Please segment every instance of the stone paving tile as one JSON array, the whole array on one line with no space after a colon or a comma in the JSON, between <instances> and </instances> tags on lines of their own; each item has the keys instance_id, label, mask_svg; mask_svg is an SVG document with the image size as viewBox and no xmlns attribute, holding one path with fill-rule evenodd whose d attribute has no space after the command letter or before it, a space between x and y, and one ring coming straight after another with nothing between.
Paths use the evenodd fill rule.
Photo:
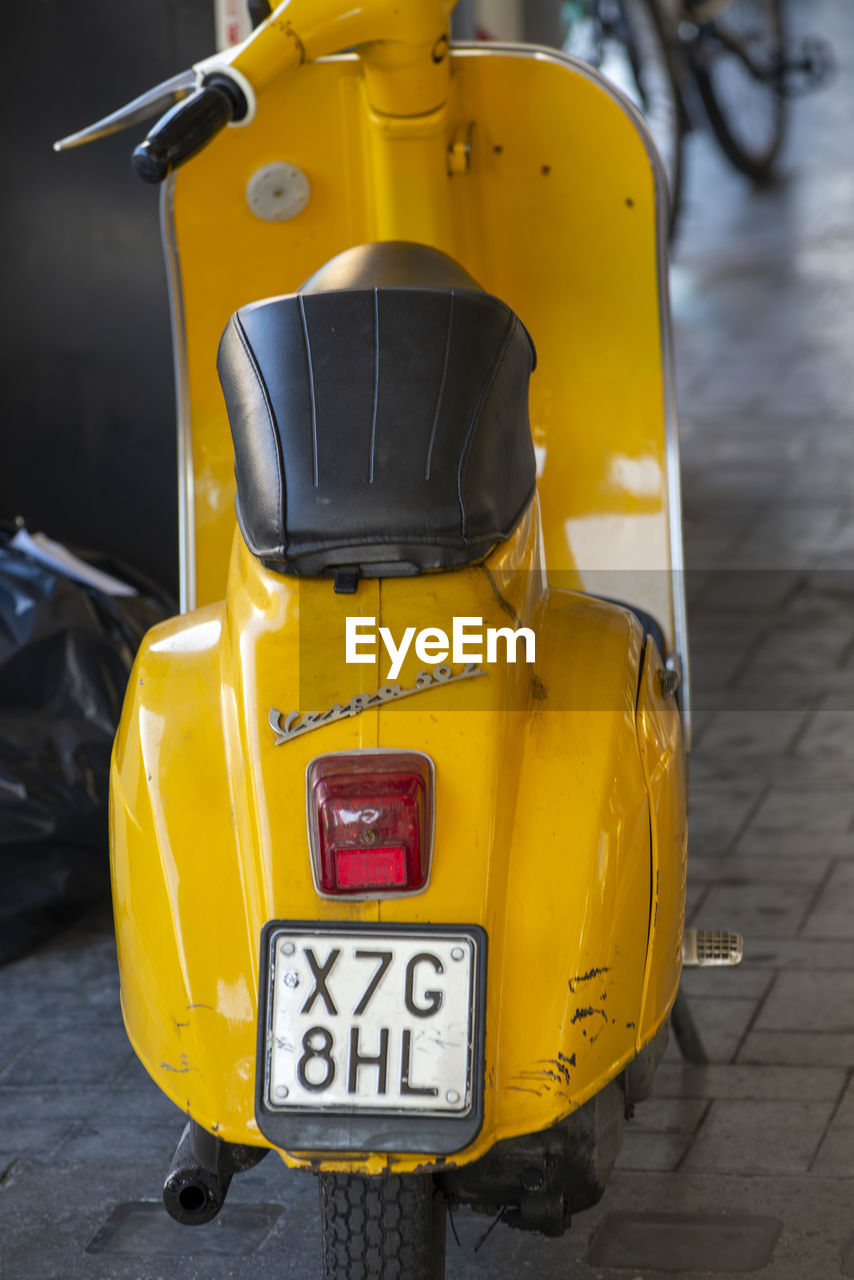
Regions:
<instances>
[{"instance_id":1,"label":"stone paving tile","mask_svg":"<svg viewBox=\"0 0 854 1280\"><path fill-rule=\"evenodd\" d=\"M759 1274L763 1280L826 1280L839 1274L840 1257L850 1234L850 1185L811 1177L771 1178L747 1176L727 1177L696 1174L681 1169L674 1174L646 1174L642 1177L618 1170L604 1200L595 1212L596 1225L612 1212L687 1214L691 1213L776 1216L784 1225L770 1262ZM652 1280L656 1273L629 1269L580 1269L576 1272L570 1268L561 1273L544 1270L545 1278L560 1274L573 1280L639 1280ZM691 1272L691 1280L712 1280L718 1272ZM592 1237L593 1231L580 1216L572 1231L587 1229ZM529 1253L516 1253L517 1266L521 1257L531 1257ZM479 1275L490 1274L486 1267Z\"/></svg>"},{"instance_id":2,"label":"stone paving tile","mask_svg":"<svg viewBox=\"0 0 854 1280\"><path fill-rule=\"evenodd\" d=\"M757 1018L756 1030L854 1034L854 972L841 972L828 976L813 973L788 971L780 973Z\"/></svg>"},{"instance_id":3,"label":"stone paving tile","mask_svg":"<svg viewBox=\"0 0 854 1280\"><path fill-rule=\"evenodd\" d=\"M143 1125L130 1125L126 1115L96 1116L78 1123L64 1135L53 1152L53 1158L66 1162L96 1162L110 1164L127 1162L129 1143L132 1148L134 1160L161 1164L164 1179L186 1123L186 1117L176 1108L172 1108L174 1114L166 1121L148 1121Z\"/></svg>"},{"instance_id":4,"label":"stone paving tile","mask_svg":"<svg viewBox=\"0 0 854 1280\"><path fill-rule=\"evenodd\" d=\"M740 673L738 683L705 695L703 705L720 710L725 709L754 710L761 713L786 710L800 710L806 712L814 709L821 693L832 691L836 704L840 706L854 706L854 688L848 675L839 672L831 679L822 678L820 686L814 678L782 683L771 673L768 679L749 681L742 680Z\"/></svg>"},{"instance_id":5,"label":"stone paving tile","mask_svg":"<svg viewBox=\"0 0 854 1280\"><path fill-rule=\"evenodd\" d=\"M807 971L829 971L834 974L841 970L854 969L854 941L814 939L774 939L762 938L750 948L750 961L758 966L780 969L796 968Z\"/></svg>"},{"instance_id":6,"label":"stone paving tile","mask_svg":"<svg viewBox=\"0 0 854 1280\"><path fill-rule=\"evenodd\" d=\"M11 1115L4 1115L0 1124L0 1173L7 1164L24 1156L45 1161L52 1160L60 1146L73 1130L76 1122L71 1117L54 1119L47 1119L37 1113L33 1114L22 1112L20 1101Z\"/></svg>"},{"instance_id":7,"label":"stone paving tile","mask_svg":"<svg viewBox=\"0 0 854 1280\"><path fill-rule=\"evenodd\" d=\"M700 657L700 667L704 669L709 662L714 663L718 655L738 657L739 663L735 670L740 670L744 665L748 655L773 629L772 615L762 611L756 614L707 611L698 604L693 609L689 622L693 652Z\"/></svg>"},{"instance_id":8,"label":"stone paving tile","mask_svg":"<svg viewBox=\"0 0 854 1280\"><path fill-rule=\"evenodd\" d=\"M854 757L825 755L821 756L797 755L794 750L788 755L753 755L744 758L734 755L704 756L701 743L699 752L692 761L692 787L702 790L709 780L720 784L749 777L753 784L764 792L771 788L799 793L833 789L840 793L854 793ZM854 708L854 691L852 691L852 708Z\"/></svg>"},{"instance_id":9,"label":"stone paving tile","mask_svg":"<svg viewBox=\"0 0 854 1280\"><path fill-rule=\"evenodd\" d=\"M689 880L686 890L685 913L686 922L690 922L694 915L701 907L708 888L706 884L693 882Z\"/></svg>"},{"instance_id":10,"label":"stone paving tile","mask_svg":"<svg viewBox=\"0 0 854 1280\"><path fill-rule=\"evenodd\" d=\"M76 1017L111 1015L117 1004L119 985L114 943L111 924L107 924L95 932L69 932L25 959L4 967L0 1008L0 1018L24 1021L53 1021L62 1017L67 1001L72 1000Z\"/></svg>"},{"instance_id":11,"label":"stone paving tile","mask_svg":"<svg viewBox=\"0 0 854 1280\"><path fill-rule=\"evenodd\" d=\"M813 554L818 566L834 566L844 570L850 566L854 552L854 516L846 512L834 527L821 547L817 548ZM854 468L848 473L846 489L849 494L854 491Z\"/></svg>"},{"instance_id":12,"label":"stone paving tile","mask_svg":"<svg viewBox=\"0 0 854 1280\"><path fill-rule=\"evenodd\" d=\"M849 1068L854 1059L854 1033L813 1033L809 1032L752 1030L746 1038L738 1054L738 1063L756 1063L776 1065L793 1065L809 1067L834 1066Z\"/></svg>"},{"instance_id":13,"label":"stone paving tile","mask_svg":"<svg viewBox=\"0 0 854 1280\"><path fill-rule=\"evenodd\" d=\"M117 1074L113 1083L113 1088L125 1091L146 1091L158 1096L162 1096L159 1089L134 1053L132 1053L127 1063Z\"/></svg>"},{"instance_id":14,"label":"stone paving tile","mask_svg":"<svg viewBox=\"0 0 854 1280\"><path fill-rule=\"evenodd\" d=\"M705 1050L710 1062L722 1063L733 1060L754 1016L756 1005L754 999L739 1000L728 998L700 998L692 997L690 1009ZM679 1057L675 1041L672 1036L667 1053L671 1059Z\"/></svg>"},{"instance_id":15,"label":"stone paving tile","mask_svg":"<svg viewBox=\"0 0 854 1280\"><path fill-rule=\"evenodd\" d=\"M830 707L824 707L813 712L795 748L797 755L840 756L850 758L854 757L854 709L841 709Z\"/></svg>"},{"instance_id":16,"label":"stone paving tile","mask_svg":"<svg viewBox=\"0 0 854 1280\"><path fill-rule=\"evenodd\" d=\"M764 798L738 842L738 851L751 852L771 851L781 853L802 851L805 845L823 854L854 853L854 835L850 829L854 815L854 794L845 795L838 790L787 791L772 789Z\"/></svg>"},{"instance_id":17,"label":"stone paving tile","mask_svg":"<svg viewBox=\"0 0 854 1280\"><path fill-rule=\"evenodd\" d=\"M728 643L705 647L702 662L693 661L692 672L691 693L693 704L700 711L717 711L723 709L741 709L746 701L743 695L731 689L731 685L743 667L745 661L744 646L739 640L733 640ZM802 703L789 698L785 705L786 710L800 705L809 706L809 701L805 697ZM695 659L699 649L697 645L692 651ZM772 701L767 697L763 697L763 705Z\"/></svg>"},{"instance_id":18,"label":"stone paving tile","mask_svg":"<svg viewBox=\"0 0 854 1280\"><path fill-rule=\"evenodd\" d=\"M795 487L799 495L808 496L833 501L849 501L854 490L854 469L848 461L838 461L820 458L804 465L797 476L784 484L779 497L784 497ZM851 432L851 407L849 403L847 412L838 416L834 426L838 432L841 426L843 434ZM840 563L834 563L832 567L843 571L850 566L850 560L843 559ZM831 534L828 546L832 545L835 535Z\"/></svg>"},{"instance_id":19,"label":"stone paving tile","mask_svg":"<svg viewBox=\"0 0 854 1280\"><path fill-rule=\"evenodd\" d=\"M701 786L692 786L689 803L690 851L717 853L723 853L728 849L747 821L761 797L763 788L749 780L734 784L728 780L722 783L707 778Z\"/></svg>"},{"instance_id":20,"label":"stone paving tile","mask_svg":"<svg viewBox=\"0 0 854 1280\"><path fill-rule=\"evenodd\" d=\"M86 1034L81 1034L80 1025L72 1023L43 1029L26 1050L0 1077L1 1085L44 1084L65 1085L72 1082L110 1082L133 1054L121 1023L114 1017L112 1021L104 1020L86 1027Z\"/></svg>"},{"instance_id":21,"label":"stone paving tile","mask_svg":"<svg viewBox=\"0 0 854 1280\"><path fill-rule=\"evenodd\" d=\"M827 621L835 631L850 621L852 605L854 601L854 572L850 565L844 569L813 569L797 576L797 589L787 604L787 620L792 625L808 625L823 627Z\"/></svg>"},{"instance_id":22,"label":"stone paving tile","mask_svg":"<svg viewBox=\"0 0 854 1280\"><path fill-rule=\"evenodd\" d=\"M642 1132L634 1130L634 1119L627 1127L624 1135L623 1146L615 1167L624 1170L667 1172L675 1170L683 1160L691 1142L691 1133L656 1133Z\"/></svg>"},{"instance_id":23,"label":"stone paving tile","mask_svg":"<svg viewBox=\"0 0 854 1280\"><path fill-rule=\"evenodd\" d=\"M712 882L725 886L764 884L771 880L778 884L800 885L804 888L819 885L829 873L833 861L830 856L818 856L813 853L782 855L736 853L725 856L697 854L692 848L689 858L689 879L695 882ZM696 758L691 768L696 767Z\"/></svg>"},{"instance_id":24,"label":"stone paving tile","mask_svg":"<svg viewBox=\"0 0 854 1280\"><path fill-rule=\"evenodd\" d=\"M800 706L798 700L805 692L814 693L815 689L843 687L850 684L851 676L839 670L850 642L850 634L811 631L807 635L774 629L761 642L738 673L738 688L755 689L759 686L778 691L777 705L782 709Z\"/></svg>"},{"instance_id":25,"label":"stone paving tile","mask_svg":"<svg viewBox=\"0 0 854 1280\"><path fill-rule=\"evenodd\" d=\"M38 1028L33 1021L25 1021L17 1019L7 1020L0 1015L0 1080L4 1071L8 1070L15 1061L26 1052L29 1045L33 1043L38 1033Z\"/></svg>"},{"instance_id":26,"label":"stone paving tile","mask_svg":"<svg viewBox=\"0 0 854 1280\"><path fill-rule=\"evenodd\" d=\"M699 710L693 709L692 723L693 743L692 750L696 751L697 746L702 740L702 735L714 713L708 710Z\"/></svg>"},{"instance_id":27,"label":"stone paving tile","mask_svg":"<svg viewBox=\"0 0 854 1280\"><path fill-rule=\"evenodd\" d=\"M119 1204L86 1247L86 1253L139 1258L158 1258L171 1261L183 1255L187 1248L187 1228L163 1215L163 1206L154 1201ZM227 1215L220 1214L210 1225L193 1232L192 1250L203 1267L210 1257L244 1258L257 1253L269 1237L282 1215L282 1206L274 1204L245 1204L230 1204Z\"/></svg>"},{"instance_id":28,"label":"stone paving tile","mask_svg":"<svg viewBox=\"0 0 854 1280\"><path fill-rule=\"evenodd\" d=\"M591 1266L684 1274L711 1267L717 1272L742 1273L762 1270L770 1263L782 1229L781 1219L767 1215L713 1215L700 1212L695 1214L651 1213L613 1213L608 1215L587 1256L587 1261Z\"/></svg>"},{"instance_id":29,"label":"stone paving tile","mask_svg":"<svg viewBox=\"0 0 854 1280\"><path fill-rule=\"evenodd\" d=\"M656 1074L653 1101L662 1098L792 1100L838 1102L850 1073L843 1067L757 1066L738 1064L712 1064L705 1066L690 1066L680 1062L664 1062Z\"/></svg>"},{"instance_id":30,"label":"stone paving tile","mask_svg":"<svg viewBox=\"0 0 854 1280\"><path fill-rule=\"evenodd\" d=\"M813 557L820 556L840 521L841 508L825 503L788 504L785 509L775 506L763 514L740 544L739 553L739 564L745 571L775 569L790 571L798 566L808 565Z\"/></svg>"},{"instance_id":31,"label":"stone paving tile","mask_svg":"<svg viewBox=\"0 0 854 1280\"><path fill-rule=\"evenodd\" d=\"M792 937L798 933L809 906L810 894L804 892L803 885L774 883L773 870L769 868L771 873L764 882L736 885L710 885L699 910L692 916L691 923L696 928L726 928L742 934L746 939Z\"/></svg>"},{"instance_id":32,"label":"stone paving tile","mask_svg":"<svg viewBox=\"0 0 854 1280\"><path fill-rule=\"evenodd\" d=\"M712 757L732 755L737 758L738 766L743 768L743 757L779 753L787 749L808 719L808 713L801 711L769 711L759 712L730 709L714 713L706 724L701 742L703 755Z\"/></svg>"},{"instance_id":33,"label":"stone paving tile","mask_svg":"<svg viewBox=\"0 0 854 1280\"><path fill-rule=\"evenodd\" d=\"M829 939L835 938L850 939L854 928L854 862L844 862L835 866L820 896L813 906L802 930L802 936Z\"/></svg>"},{"instance_id":34,"label":"stone paving tile","mask_svg":"<svg viewBox=\"0 0 854 1280\"><path fill-rule=\"evenodd\" d=\"M660 1134L693 1134L700 1124L707 1110L708 1102L703 1098L667 1097L654 1096L637 1105L632 1120L625 1132Z\"/></svg>"},{"instance_id":35,"label":"stone paving tile","mask_svg":"<svg viewBox=\"0 0 854 1280\"><path fill-rule=\"evenodd\" d=\"M159 1200L165 1168L130 1158L123 1163L57 1162L51 1173L50 1201L44 1199L44 1169L23 1161L2 1189L4 1224L9 1228L2 1261L11 1280L171 1280L175 1277L205 1276L205 1280L240 1280L247 1275L247 1260L212 1256L198 1257L195 1243L208 1228L187 1228L181 1239L184 1251L169 1258L128 1257L86 1254L85 1247L118 1203ZM251 1258L252 1280L278 1280L282 1277L302 1278L320 1272L319 1213L316 1180L310 1175L289 1175L279 1162L270 1157L253 1171L234 1179L223 1214L232 1204L281 1203L287 1209L275 1232Z\"/></svg>"},{"instance_id":36,"label":"stone paving tile","mask_svg":"<svg viewBox=\"0 0 854 1280\"><path fill-rule=\"evenodd\" d=\"M774 980L774 969L757 967L750 957L750 937L745 941L748 949L746 958L738 967L717 967L686 969L682 974L681 989L690 999L720 998L758 1001L766 994Z\"/></svg>"},{"instance_id":37,"label":"stone paving tile","mask_svg":"<svg viewBox=\"0 0 854 1280\"><path fill-rule=\"evenodd\" d=\"M834 1119L833 1124L823 1141L811 1165L811 1172L823 1177L844 1178L849 1179L854 1178L854 1127L839 1127Z\"/></svg>"},{"instance_id":38,"label":"stone paving tile","mask_svg":"<svg viewBox=\"0 0 854 1280\"><path fill-rule=\"evenodd\" d=\"M733 542L733 535L729 533L711 533L699 527L694 527L688 522L683 530L683 542L686 559L695 577L700 571L721 569L731 562ZM689 583L687 594L689 612L695 600Z\"/></svg>"},{"instance_id":39,"label":"stone paving tile","mask_svg":"<svg viewBox=\"0 0 854 1280\"><path fill-rule=\"evenodd\" d=\"M848 1081L847 1087L841 1099L833 1120L841 1126L849 1129L854 1128L854 1075Z\"/></svg>"},{"instance_id":40,"label":"stone paving tile","mask_svg":"<svg viewBox=\"0 0 854 1280\"><path fill-rule=\"evenodd\" d=\"M14 1087L0 1085L0 1132L14 1122L15 1117L22 1113L41 1117L48 1122L66 1121L90 1123L101 1118L123 1118L136 1129L153 1124L182 1123L183 1112L172 1103L146 1075L133 1087L120 1086L113 1080L107 1088L95 1083L69 1083L60 1088L45 1083Z\"/></svg>"},{"instance_id":41,"label":"stone paving tile","mask_svg":"<svg viewBox=\"0 0 854 1280\"><path fill-rule=\"evenodd\" d=\"M815 1157L812 1167L812 1172L824 1176L854 1178L854 1081L849 1080L847 1089L833 1117L832 1123Z\"/></svg>"},{"instance_id":42,"label":"stone paving tile","mask_svg":"<svg viewBox=\"0 0 854 1280\"><path fill-rule=\"evenodd\" d=\"M289 1175L269 1159L255 1170L234 1180L223 1214L234 1203L282 1203L285 1211L272 1236L247 1260L197 1255L193 1243L206 1228L187 1228L182 1238L184 1251L169 1259L86 1254L84 1248L117 1203L154 1198L149 1185L163 1173L143 1164L122 1169L94 1170L85 1181L79 1176L86 1166L59 1164L52 1183L53 1202L63 1207L46 1214L42 1205L33 1213L38 1197L40 1171L24 1166L3 1194L9 1196L6 1221L15 1229L3 1259L13 1280L171 1280L175 1277L203 1277L208 1280L277 1280L303 1280L320 1275L319 1212L315 1179L309 1175ZM489 1226L491 1220L463 1212L455 1215L460 1248L449 1231L448 1280L488 1276L496 1280L505 1280L534 1271L546 1280L592 1274L582 1260L595 1224L587 1218L578 1218L578 1226L561 1239L528 1238L499 1225L477 1254L473 1249ZM34 1259L39 1261L36 1275L30 1270Z\"/></svg>"},{"instance_id":43,"label":"stone paving tile","mask_svg":"<svg viewBox=\"0 0 854 1280\"><path fill-rule=\"evenodd\" d=\"M715 1172L731 1174L772 1174L782 1176L807 1172L823 1138L834 1108L828 1102L816 1102L715 1099L680 1168L686 1172Z\"/></svg>"}]
</instances>

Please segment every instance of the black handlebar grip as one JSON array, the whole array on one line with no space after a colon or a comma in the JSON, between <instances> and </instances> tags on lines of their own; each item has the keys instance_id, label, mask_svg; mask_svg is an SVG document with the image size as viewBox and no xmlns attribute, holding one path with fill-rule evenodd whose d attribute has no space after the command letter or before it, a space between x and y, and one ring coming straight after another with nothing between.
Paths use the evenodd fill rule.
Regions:
<instances>
[{"instance_id":1,"label":"black handlebar grip","mask_svg":"<svg viewBox=\"0 0 854 1280\"><path fill-rule=\"evenodd\" d=\"M160 119L133 153L132 164L135 174L148 183L161 183L172 170L196 154L228 124L246 115L247 105L244 94L236 83L224 75L212 75L189 97L176 104Z\"/></svg>"}]
</instances>

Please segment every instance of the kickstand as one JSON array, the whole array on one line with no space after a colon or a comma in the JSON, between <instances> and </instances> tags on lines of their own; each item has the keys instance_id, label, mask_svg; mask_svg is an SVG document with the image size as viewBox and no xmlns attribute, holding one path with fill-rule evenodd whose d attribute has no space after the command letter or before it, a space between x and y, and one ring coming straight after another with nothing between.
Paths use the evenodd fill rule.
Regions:
<instances>
[{"instance_id":1,"label":"kickstand","mask_svg":"<svg viewBox=\"0 0 854 1280\"><path fill-rule=\"evenodd\" d=\"M671 1024L683 1061L691 1065L706 1065L709 1061L691 1011L687 997L681 985L671 1010Z\"/></svg>"}]
</instances>

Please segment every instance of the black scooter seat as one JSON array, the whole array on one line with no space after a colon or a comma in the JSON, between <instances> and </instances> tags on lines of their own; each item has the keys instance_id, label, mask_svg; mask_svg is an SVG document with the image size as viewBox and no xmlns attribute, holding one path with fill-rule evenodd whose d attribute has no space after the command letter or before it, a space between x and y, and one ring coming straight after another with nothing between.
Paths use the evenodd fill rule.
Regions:
<instances>
[{"instance_id":1,"label":"black scooter seat","mask_svg":"<svg viewBox=\"0 0 854 1280\"><path fill-rule=\"evenodd\" d=\"M319 577L347 570L371 577L459 567L479 560L511 534L534 496L535 462L528 415L528 383L536 359L533 344L522 323L502 301L484 292L450 257L425 246L390 241L347 251L320 270L298 293L249 304L233 315L220 343L218 367L235 444L238 522L249 549L274 571Z\"/></svg>"}]
</instances>

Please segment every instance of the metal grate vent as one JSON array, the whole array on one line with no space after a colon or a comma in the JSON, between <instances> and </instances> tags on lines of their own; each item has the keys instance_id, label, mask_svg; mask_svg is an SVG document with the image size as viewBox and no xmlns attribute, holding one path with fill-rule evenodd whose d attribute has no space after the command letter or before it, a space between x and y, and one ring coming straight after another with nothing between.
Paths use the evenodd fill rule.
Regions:
<instances>
[{"instance_id":1,"label":"metal grate vent","mask_svg":"<svg viewBox=\"0 0 854 1280\"><path fill-rule=\"evenodd\" d=\"M690 967L733 966L740 964L743 958L744 949L742 936L736 933L720 930L703 930L687 929L683 937L682 952L683 966Z\"/></svg>"}]
</instances>

